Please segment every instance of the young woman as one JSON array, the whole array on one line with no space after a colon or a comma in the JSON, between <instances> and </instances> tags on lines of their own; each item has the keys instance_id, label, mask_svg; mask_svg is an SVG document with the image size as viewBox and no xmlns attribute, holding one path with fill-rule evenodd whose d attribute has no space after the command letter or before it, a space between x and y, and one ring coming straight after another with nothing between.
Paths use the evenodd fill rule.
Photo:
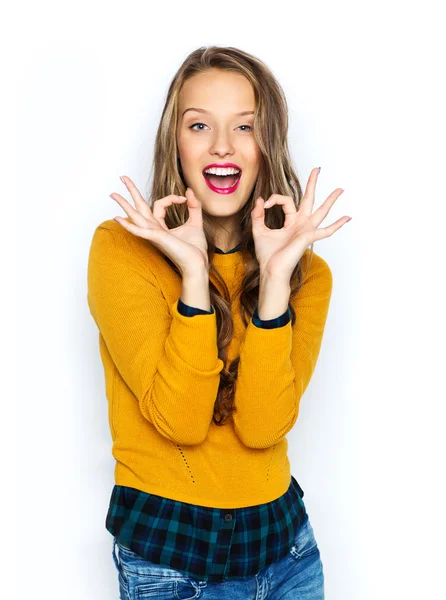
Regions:
<instances>
[{"instance_id":1,"label":"young woman","mask_svg":"<svg viewBox=\"0 0 446 600\"><path fill-rule=\"evenodd\" d=\"M313 214L313 208L318 169L312 169L304 195L291 163L287 142L287 105L282 89L268 68L257 58L239 49L211 46L193 51L178 70L169 88L156 139L150 199L147 203L129 177L121 177L133 201L134 207L117 193L111 195L129 217L106 220L94 230L88 269L88 305L99 330L100 355L104 366L115 467L115 482L105 528L114 536L113 551L122 599L162 598L181 599L320 599L324 597L323 565L299 485L290 472L286 436L296 423L301 399L317 363L332 290L332 273L326 262L311 249L314 242L332 235L350 219L343 217L328 227L319 227L343 189L336 189Z\"/></svg>"}]
</instances>

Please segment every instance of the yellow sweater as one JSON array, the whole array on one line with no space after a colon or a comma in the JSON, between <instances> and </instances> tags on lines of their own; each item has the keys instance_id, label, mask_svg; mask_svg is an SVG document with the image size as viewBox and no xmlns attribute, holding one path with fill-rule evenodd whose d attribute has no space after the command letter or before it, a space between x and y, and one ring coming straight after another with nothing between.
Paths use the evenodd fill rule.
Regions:
<instances>
[{"instance_id":1,"label":"yellow sweater","mask_svg":"<svg viewBox=\"0 0 446 600\"><path fill-rule=\"evenodd\" d=\"M290 323L274 329L259 328L250 321L246 328L239 314L240 298L237 289L244 272L243 253L215 254L213 261L226 281L231 294L234 334L228 350L228 361L241 354L234 401L237 411L227 424L217 427L212 419L223 361L218 358L216 314L185 316L178 312L177 303L182 291L182 280L163 259L160 251L148 241L133 235L112 219L98 226L93 235L88 264L88 306L99 331L99 348L104 369L113 455L116 460L115 483L179 501L216 508L238 508L271 502L287 491L291 476L286 436L297 420L300 402L312 376L320 350L332 289L332 273L324 259L314 253L304 284L293 301L297 318L294 328ZM305 270L310 252L308 248L304 254Z\"/></svg>"}]
</instances>

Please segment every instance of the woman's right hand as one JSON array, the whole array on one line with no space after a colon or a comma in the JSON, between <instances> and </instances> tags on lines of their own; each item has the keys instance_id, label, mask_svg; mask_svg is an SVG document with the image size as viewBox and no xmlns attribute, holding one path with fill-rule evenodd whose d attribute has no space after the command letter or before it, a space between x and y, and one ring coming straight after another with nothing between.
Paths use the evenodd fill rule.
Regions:
<instances>
[{"instance_id":1,"label":"woman's right hand","mask_svg":"<svg viewBox=\"0 0 446 600\"><path fill-rule=\"evenodd\" d=\"M174 195L169 195L154 202L152 210L129 177L120 178L126 186L135 204L136 210L121 196L116 193L109 195L117 202L130 218L132 222L128 222L124 217L115 217L115 220L129 232L150 241L173 261L184 275L202 267L208 269L207 241L203 231L202 206L191 188L187 188L185 197ZM189 217L185 224L169 230L165 222L166 206L187 202Z\"/></svg>"}]
</instances>

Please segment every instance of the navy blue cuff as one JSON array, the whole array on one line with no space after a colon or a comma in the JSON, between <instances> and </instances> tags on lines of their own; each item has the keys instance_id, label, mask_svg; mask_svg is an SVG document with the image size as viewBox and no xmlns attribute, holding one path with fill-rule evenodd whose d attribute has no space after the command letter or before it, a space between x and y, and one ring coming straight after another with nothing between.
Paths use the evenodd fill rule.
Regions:
<instances>
[{"instance_id":1,"label":"navy blue cuff","mask_svg":"<svg viewBox=\"0 0 446 600\"><path fill-rule=\"evenodd\" d=\"M187 305L179 298L178 301L177 308L179 313L185 316L192 316L200 314L212 314L215 312L213 307L211 304L211 311L208 311Z\"/></svg>"},{"instance_id":2,"label":"navy blue cuff","mask_svg":"<svg viewBox=\"0 0 446 600\"><path fill-rule=\"evenodd\" d=\"M260 320L258 313L258 304L255 309L254 313L252 317L252 321L257 327L262 328L271 329L281 327L287 324L291 319L291 313L289 304L287 310L283 314L278 317L272 319L266 320Z\"/></svg>"}]
</instances>

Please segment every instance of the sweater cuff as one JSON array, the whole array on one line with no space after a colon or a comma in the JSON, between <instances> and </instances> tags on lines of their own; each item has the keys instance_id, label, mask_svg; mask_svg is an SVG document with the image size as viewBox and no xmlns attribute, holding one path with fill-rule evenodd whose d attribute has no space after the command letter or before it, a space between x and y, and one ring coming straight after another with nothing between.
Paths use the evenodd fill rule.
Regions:
<instances>
[{"instance_id":1,"label":"sweater cuff","mask_svg":"<svg viewBox=\"0 0 446 600\"><path fill-rule=\"evenodd\" d=\"M266 320L260 320L258 313L258 304L255 309L254 313L252 317L252 321L257 327L265 329L271 329L281 327L287 324L291 319L291 313L289 304L287 310L283 314L278 317L272 319Z\"/></svg>"},{"instance_id":2,"label":"sweater cuff","mask_svg":"<svg viewBox=\"0 0 446 600\"><path fill-rule=\"evenodd\" d=\"M172 320L169 339L168 337L168 355L173 359L174 355L182 360L198 371L206 372L210 375L215 375L221 367L223 363L218 357L216 312L210 314L196 315L193 319L181 314L178 309L178 300L171 305Z\"/></svg>"},{"instance_id":3,"label":"sweater cuff","mask_svg":"<svg viewBox=\"0 0 446 600\"><path fill-rule=\"evenodd\" d=\"M189 316L187 317L193 316L199 314L212 314L215 312L213 307L211 304L211 311L206 311L202 309L190 306L186 304L179 297L178 302L178 312L184 316Z\"/></svg>"}]
</instances>

